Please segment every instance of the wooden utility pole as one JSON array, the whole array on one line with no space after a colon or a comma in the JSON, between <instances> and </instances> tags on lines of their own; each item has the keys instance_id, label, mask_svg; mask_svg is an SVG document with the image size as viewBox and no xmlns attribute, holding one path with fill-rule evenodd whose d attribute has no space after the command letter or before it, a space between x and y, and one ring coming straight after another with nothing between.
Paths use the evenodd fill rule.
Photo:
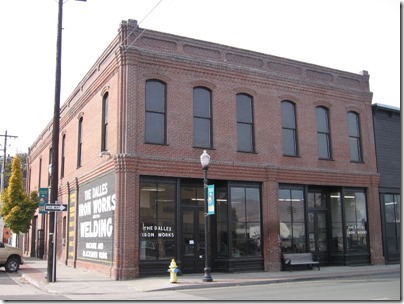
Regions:
<instances>
[{"instance_id":1,"label":"wooden utility pole","mask_svg":"<svg viewBox=\"0 0 404 304\"><path fill-rule=\"evenodd\" d=\"M4 189L4 178L5 166L7 154L6 149L7 151L7 139L10 138L16 138L19 136L9 135L7 134L7 130L6 129L5 134L0 134L0 137L4 137L4 146L3 150L4 154L3 155L3 159L1 173L1 177L0 194Z\"/></svg>"}]
</instances>

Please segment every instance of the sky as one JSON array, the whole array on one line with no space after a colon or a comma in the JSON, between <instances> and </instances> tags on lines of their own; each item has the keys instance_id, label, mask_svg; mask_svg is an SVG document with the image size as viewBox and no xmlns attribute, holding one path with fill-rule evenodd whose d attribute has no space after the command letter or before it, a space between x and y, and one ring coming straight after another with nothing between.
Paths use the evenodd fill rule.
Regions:
<instances>
[{"instance_id":1,"label":"sky","mask_svg":"<svg viewBox=\"0 0 404 304\"><path fill-rule=\"evenodd\" d=\"M398 0L204 0L90 0L84 1L64 0L63 16L61 98L62 105L115 36L122 20L134 19L138 21L140 27L286 58L359 74L363 69L370 73L370 89L373 94L373 102L399 108L401 104L400 12L402 3ZM19 137L7 139L7 154L25 153L52 119L54 107L58 0L2 0L0 4L0 82L2 86L0 102L0 135L7 133ZM4 136L0 136L0 154L3 155Z\"/></svg>"}]
</instances>

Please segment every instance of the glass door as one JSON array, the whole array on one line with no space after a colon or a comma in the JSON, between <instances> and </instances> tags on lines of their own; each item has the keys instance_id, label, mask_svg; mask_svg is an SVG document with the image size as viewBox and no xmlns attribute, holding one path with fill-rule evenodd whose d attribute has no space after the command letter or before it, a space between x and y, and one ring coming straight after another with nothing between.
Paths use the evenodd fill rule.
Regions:
<instances>
[{"instance_id":1,"label":"glass door","mask_svg":"<svg viewBox=\"0 0 404 304\"><path fill-rule=\"evenodd\" d=\"M327 228L326 213L323 211L310 211L308 215L309 242L309 251L313 253L313 255L319 257L322 264L328 264L328 245Z\"/></svg>"},{"instance_id":2,"label":"glass door","mask_svg":"<svg viewBox=\"0 0 404 304\"><path fill-rule=\"evenodd\" d=\"M329 264L329 246L327 216L327 198L326 194L320 191L318 192L309 192L308 199L308 232L309 252L312 252L314 256L317 256L322 264Z\"/></svg>"},{"instance_id":3,"label":"glass door","mask_svg":"<svg viewBox=\"0 0 404 304\"><path fill-rule=\"evenodd\" d=\"M205 249L205 220L203 207L183 207L182 210L182 263L181 269L183 273L188 273L203 272L204 267Z\"/></svg>"}]
</instances>

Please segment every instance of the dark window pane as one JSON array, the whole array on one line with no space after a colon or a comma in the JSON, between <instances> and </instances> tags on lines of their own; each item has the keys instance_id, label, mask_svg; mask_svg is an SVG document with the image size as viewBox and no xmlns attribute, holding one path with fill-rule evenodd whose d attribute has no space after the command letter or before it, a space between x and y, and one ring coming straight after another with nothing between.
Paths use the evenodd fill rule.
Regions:
<instances>
[{"instance_id":1,"label":"dark window pane","mask_svg":"<svg viewBox=\"0 0 404 304\"><path fill-rule=\"evenodd\" d=\"M195 88L193 91L193 104L194 116L198 117L209 118L211 117L210 105L211 103L211 94L209 90L202 88Z\"/></svg>"},{"instance_id":2,"label":"dark window pane","mask_svg":"<svg viewBox=\"0 0 404 304\"><path fill-rule=\"evenodd\" d=\"M233 220L238 221L245 221L245 190L244 188L236 187L232 187L231 190L231 204L233 211Z\"/></svg>"},{"instance_id":3,"label":"dark window pane","mask_svg":"<svg viewBox=\"0 0 404 304\"><path fill-rule=\"evenodd\" d=\"M252 152L253 150L252 130L252 126L253 125L249 124L238 123L237 125L238 143L238 150L241 151Z\"/></svg>"},{"instance_id":4,"label":"dark window pane","mask_svg":"<svg viewBox=\"0 0 404 304\"><path fill-rule=\"evenodd\" d=\"M350 152L351 160L354 161L361 161L360 152L360 143L358 138L352 138L352 137L349 139L350 143Z\"/></svg>"},{"instance_id":5,"label":"dark window pane","mask_svg":"<svg viewBox=\"0 0 404 304\"><path fill-rule=\"evenodd\" d=\"M358 114L357 114L353 112L349 112L348 115L349 138L350 142L350 150L351 160L354 161L362 161L362 156L360 138L360 133L359 118Z\"/></svg>"},{"instance_id":6,"label":"dark window pane","mask_svg":"<svg viewBox=\"0 0 404 304\"><path fill-rule=\"evenodd\" d=\"M290 155L294 156L297 155L295 141L295 131L291 129L283 129L283 153L286 155Z\"/></svg>"},{"instance_id":7,"label":"dark window pane","mask_svg":"<svg viewBox=\"0 0 404 304\"><path fill-rule=\"evenodd\" d=\"M360 136L359 131L359 121L358 116L356 113L350 112L348 114L349 136L359 137Z\"/></svg>"},{"instance_id":8,"label":"dark window pane","mask_svg":"<svg viewBox=\"0 0 404 304\"><path fill-rule=\"evenodd\" d=\"M289 102L282 102L282 127L285 128L295 129L296 127L295 108L293 103Z\"/></svg>"},{"instance_id":9,"label":"dark window pane","mask_svg":"<svg viewBox=\"0 0 404 304\"><path fill-rule=\"evenodd\" d=\"M210 137L211 133L210 126L210 119L198 118L194 118L194 146L201 147L210 147L211 145Z\"/></svg>"},{"instance_id":10,"label":"dark window pane","mask_svg":"<svg viewBox=\"0 0 404 304\"><path fill-rule=\"evenodd\" d=\"M251 97L248 96L243 94L238 94L237 97L237 122L252 123L252 101Z\"/></svg>"},{"instance_id":11,"label":"dark window pane","mask_svg":"<svg viewBox=\"0 0 404 304\"><path fill-rule=\"evenodd\" d=\"M165 143L165 116L166 115L158 113L148 112L146 114L146 139L145 137L146 142L150 143L154 143L163 144Z\"/></svg>"},{"instance_id":12,"label":"dark window pane","mask_svg":"<svg viewBox=\"0 0 404 304\"><path fill-rule=\"evenodd\" d=\"M325 109L321 107L317 107L316 109L317 125L317 131L320 132L325 133L329 133L328 116L328 111Z\"/></svg>"},{"instance_id":13,"label":"dark window pane","mask_svg":"<svg viewBox=\"0 0 404 304\"><path fill-rule=\"evenodd\" d=\"M162 83L157 81L147 81L146 86L146 111L151 111L163 113L165 112L165 84Z\"/></svg>"},{"instance_id":14,"label":"dark window pane","mask_svg":"<svg viewBox=\"0 0 404 304\"><path fill-rule=\"evenodd\" d=\"M259 189L255 188L246 188L246 208L247 216L246 220L249 222L259 222L260 220L260 196Z\"/></svg>"},{"instance_id":15,"label":"dark window pane","mask_svg":"<svg viewBox=\"0 0 404 304\"><path fill-rule=\"evenodd\" d=\"M319 158L325 159L329 159L330 157L330 152L329 145L328 134L322 133L318 133L318 148Z\"/></svg>"}]
</instances>

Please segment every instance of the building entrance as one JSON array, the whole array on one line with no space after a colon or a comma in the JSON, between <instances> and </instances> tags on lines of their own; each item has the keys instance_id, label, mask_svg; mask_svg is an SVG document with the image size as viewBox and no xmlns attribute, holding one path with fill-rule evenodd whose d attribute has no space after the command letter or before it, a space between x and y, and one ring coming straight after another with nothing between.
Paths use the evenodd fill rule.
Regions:
<instances>
[{"instance_id":1,"label":"building entrance","mask_svg":"<svg viewBox=\"0 0 404 304\"><path fill-rule=\"evenodd\" d=\"M319 258L322 264L329 264L329 241L328 237L329 231L327 216L328 216L327 201L327 193L321 192L309 191L308 200L308 233L309 251Z\"/></svg>"},{"instance_id":2,"label":"building entrance","mask_svg":"<svg viewBox=\"0 0 404 304\"><path fill-rule=\"evenodd\" d=\"M326 212L322 211L309 211L308 216L309 243L309 251L313 253L313 255L319 257L322 264L328 264L328 242L327 229Z\"/></svg>"},{"instance_id":3,"label":"building entrance","mask_svg":"<svg viewBox=\"0 0 404 304\"><path fill-rule=\"evenodd\" d=\"M195 207L183 207L181 212L182 224L182 240L181 238L182 263L181 268L184 273L190 273L203 272L204 267L205 249L205 237L204 233L205 225L204 209L199 206Z\"/></svg>"}]
</instances>

